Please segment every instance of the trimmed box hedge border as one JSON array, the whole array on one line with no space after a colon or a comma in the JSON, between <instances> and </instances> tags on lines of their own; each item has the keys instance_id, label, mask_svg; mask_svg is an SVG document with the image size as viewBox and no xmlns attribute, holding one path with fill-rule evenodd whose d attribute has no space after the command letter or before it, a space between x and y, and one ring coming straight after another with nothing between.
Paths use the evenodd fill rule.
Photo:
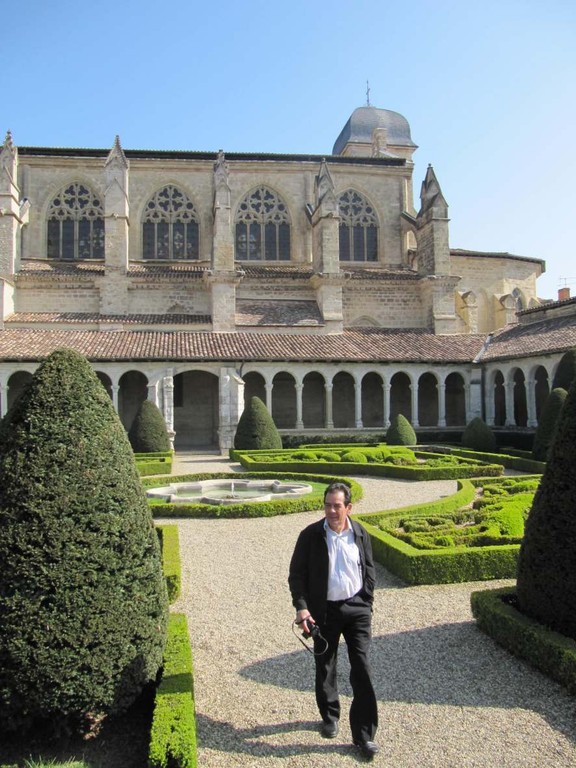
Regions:
<instances>
[{"instance_id":1,"label":"trimmed box hedge border","mask_svg":"<svg viewBox=\"0 0 576 768\"><path fill-rule=\"evenodd\" d=\"M479 628L512 654L524 660L565 687L572 693L576 693L576 641L549 629L521 612L514 606L517 591L513 586L490 590L475 591L471 595L471 609Z\"/></svg>"},{"instance_id":2,"label":"trimmed box hedge border","mask_svg":"<svg viewBox=\"0 0 576 768\"><path fill-rule=\"evenodd\" d=\"M148 768L197 768L197 745L192 656L186 617L182 614L170 614L162 678L156 692L151 731L148 764Z\"/></svg>"},{"instance_id":3,"label":"trimmed box hedge border","mask_svg":"<svg viewBox=\"0 0 576 768\"><path fill-rule=\"evenodd\" d=\"M176 524L156 525L161 543L163 570L167 586L168 595L170 604L176 601L181 592L181 566L179 544L179 532Z\"/></svg>"},{"instance_id":4,"label":"trimmed box hedge border","mask_svg":"<svg viewBox=\"0 0 576 768\"><path fill-rule=\"evenodd\" d=\"M389 534L377 527L382 519L409 515L413 516L446 515L471 502L475 492L474 485L469 479L458 480L458 491L449 497L435 501L387 511L352 515L363 524L370 535L375 559L391 572L409 584L439 584L515 577L520 545L504 545L469 548L460 546L436 550L419 550Z\"/></svg>"}]
</instances>

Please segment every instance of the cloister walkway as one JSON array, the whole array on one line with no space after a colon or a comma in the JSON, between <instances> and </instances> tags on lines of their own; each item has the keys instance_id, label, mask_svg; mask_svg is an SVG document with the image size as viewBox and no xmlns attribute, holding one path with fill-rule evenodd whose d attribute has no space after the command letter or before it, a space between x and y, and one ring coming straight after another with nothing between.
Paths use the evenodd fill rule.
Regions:
<instances>
[{"instance_id":1,"label":"cloister walkway","mask_svg":"<svg viewBox=\"0 0 576 768\"><path fill-rule=\"evenodd\" d=\"M313 661L292 633L293 611L287 586L288 563L299 531L322 513L316 512L254 520L180 520L179 525L183 572L183 594L172 610L187 613L193 651L200 768L270 767L325 768L352 766L364 762L351 745L347 716L349 701L348 668L343 645L340 664L343 717L339 737L330 741L320 738L313 689ZM576 700L558 685L504 651L477 629L468 606L471 591L511 582L499 582L409 587L378 566L372 662L381 720L377 740L382 750L372 765L393 768L546 768L572 768L576 763ZM355 509L359 511L396 507L452 492L453 481L421 483L359 477L366 495ZM179 454L173 473L241 470L218 455Z\"/></svg>"}]
</instances>

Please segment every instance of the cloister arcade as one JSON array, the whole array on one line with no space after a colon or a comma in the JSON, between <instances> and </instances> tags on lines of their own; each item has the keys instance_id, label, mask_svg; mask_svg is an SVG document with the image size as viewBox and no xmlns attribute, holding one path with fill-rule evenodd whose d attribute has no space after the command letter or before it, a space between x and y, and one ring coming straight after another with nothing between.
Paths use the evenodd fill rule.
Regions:
<instances>
[{"instance_id":1,"label":"cloister arcade","mask_svg":"<svg viewBox=\"0 0 576 768\"><path fill-rule=\"evenodd\" d=\"M385 430L394 416L400 412L417 428L461 427L480 414L490 426L532 428L536 426L551 385L556 360L548 358L541 360L526 360L487 365L484 369L448 366L428 367L421 364L403 365L272 364L224 367L217 363L198 366L190 362L167 368L157 363L128 368L118 363L93 364L98 377L108 393L126 429L130 427L140 403L147 398L156 403L164 414L169 431L175 434L175 448L230 447L236 424L245 402L256 394L267 405L280 431ZM32 375L35 366L31 365L14 370L0 370L0 410L3 415L20 394Z\"/></svg>"}]
</instances>

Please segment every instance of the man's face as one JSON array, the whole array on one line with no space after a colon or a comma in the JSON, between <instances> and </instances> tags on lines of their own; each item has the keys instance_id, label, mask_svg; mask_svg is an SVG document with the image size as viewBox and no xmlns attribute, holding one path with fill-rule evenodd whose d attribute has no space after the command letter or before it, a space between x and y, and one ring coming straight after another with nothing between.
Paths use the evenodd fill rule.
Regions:
<instances>
[{"instance_id":1,"label":"man's face","mask_svg":"<svg viewBox=\"0 0 576 768\"><path fill-rule=\"evenodd\" d=\"M325 516L328 524L331 529L338 533L342 532L347 525L347 518L352 508L351 504L346 505L343 491L333 491L326 494L324 505Z\"/></svg>"}]
</instances>

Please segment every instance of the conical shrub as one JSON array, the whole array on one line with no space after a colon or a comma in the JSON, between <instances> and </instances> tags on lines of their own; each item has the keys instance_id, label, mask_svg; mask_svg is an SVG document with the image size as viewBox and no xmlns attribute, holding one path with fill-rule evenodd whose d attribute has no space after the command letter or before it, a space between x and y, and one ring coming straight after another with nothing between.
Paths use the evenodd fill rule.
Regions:
<instances>
[{"instance_id":1,"label":"conical shrub","mask_svg":"<svg viewBox=\"0 0 576 768\"><path fill-rule=\"evenodd\" d=\"M559 387L551 391L544 405L534 439L532 454L534 459L540 461L546 461L548 454L557 426L558 419L566 398L568 392L564 389Z\"/></svg>"},{"instance_id":2,"label":"conical shrub","mask_svg":"<svg viewBox=\"0 0 576 768\"><path fill-rule=\"evenodd\" d=\"M417 444L417 436L412 426L406 417L401 414L397 414L392 418L390 426L386 433L386 443L389 445L397 445L412 446Z\"/></svg>"},{"instance_id":3,"label":"conical shrub","mask_svg":"<svg viewBox=\"0 0 576 768\"><path fill-rule=\"evenodd\" d=\"M560 415L555 435L549 452L547 464L527 520L519 557L517 588L517 596L520 610L548 627L576 640L576 515L574 511L574 500L576 496L576 380L569 391Z\"/></svg>"},{"instance_id":4,"label":"conical shrub","mask_svg":"<svg viewBox=\"0 0 576 768\"><path fill-rule=\"evenodd\" d=\"M560 360L553 380L552 389L561 388L568 390L576 377L576 349L571 349L564 353Z\"/></svg>"},{"instance_id":5,"label":"conical shrub","mask_svg":"<svg viewBox=\"0 0 576 768\"><path fill-rule=\"evenodd\" d=\"M253 396L243 411L238 423L234 440L234 447L239 450L272 449L282 448L282 442L281 437L266 406L260 398Z\"/></svg>"},{"instance_id":6,"label":"conical shrub","mask_svg":"<svg viewBox=\"0 0 576 768\"><path fill-rule=\"evenodd\" d=\"M170 450L171 446L165 421L158 407L151 400L144 400L140 405L128 434L130 442L135 453L143 453L166 452Z\"/></svg>"},{"instance_id":7,"label":"conical shrub","mask_svg":"<svg viewBox=\"0 0 576 768\"><path fill-rule=\"evenodd\" d=\"M0 728L24 730L38 720L49 723L53 731L81 726L87 721L127 708L147 684L155 679L162 662L168 610L166 588L162 572L159 544L126 434L110 400L88 362L75 352L60 349L49 356L38 368L31 383L0 426Z\"/></svg>"},{"instance_id":8,"label":"conical shrub","mask_svg":"<svg viewBox=\"0 0 576 768\"><path fill-rule=\"evenodd\" d=\"M469 422L464 431L461 440L463 446L473 451L493 453L497 448L497 442L493 431L480 417L476 417Z\"/></svg>"}]
</instances>

